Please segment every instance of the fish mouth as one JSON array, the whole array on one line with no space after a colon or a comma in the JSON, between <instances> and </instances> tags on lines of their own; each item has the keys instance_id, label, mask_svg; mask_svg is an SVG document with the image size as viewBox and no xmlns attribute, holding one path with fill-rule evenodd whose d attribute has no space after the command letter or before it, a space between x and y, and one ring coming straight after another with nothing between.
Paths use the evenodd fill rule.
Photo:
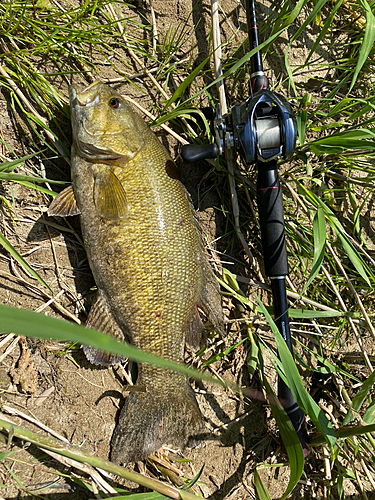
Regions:
<instances>
[{"instance_id":1,"label":"fish mouth","mask_svg":"<svg viewBox=\"0 0 375 500\"><path fill-rule=\"evenodd\" d=\"M99 81L96 81L88 87L82 91L76 94L76 100L78 105L84 107L88 107L95 104L99 102L100 95L100 91L103 85L103 83Z\"/></svg>"},{"instance_id":2,"label":"fish mouth","mask_svg":"<svg viewBox=\"0 0 375 500\"><path fill-rule=\"evenodd\" d=\"M101 89L103 85L103 83L99 81L96 81L80 92L77 92L76 87L72 85L69 90L71 104L74 102L81 107L88 107L95 104L99 102L100 94Z\"/></svg>"}]
</instances>

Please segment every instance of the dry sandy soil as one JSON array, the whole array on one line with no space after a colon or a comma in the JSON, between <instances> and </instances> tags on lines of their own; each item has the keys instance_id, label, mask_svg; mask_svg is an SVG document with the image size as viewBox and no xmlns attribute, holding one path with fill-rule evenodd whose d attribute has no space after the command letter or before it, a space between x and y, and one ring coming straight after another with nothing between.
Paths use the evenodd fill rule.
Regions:
<instances>
[{"instance_id":1,"label":"dry sandy soil","mask_svg":"<svg viewBox=\"0 0 375 500\"><path fill-rule=\"evenodd\" d=\"M98 369L88 363L80 349L65 344L28 340L22 343L16 338L7 337L1 348L1 375L2 403L6 412L11 408L33 417L75 443L107 460L110 450L109 444L123 401L122 388L125 382L122 368ZM16 265L5 251L0 252L0 273L1 303L34 310L41 309L44 313L71 320L66 312L84 322L85 316L79 303L89 308L94 296L94 284L84 250L74 233L79 230L78 221L72 221L73 230L62 220L49 220L45 213L50 199L33 190L16 184L2 184L0 194L15 202L14 222L4 208L1 213L2 230L9 240L51 287L63 309L53 304L46 306L47 299L37 291L40 287ZM271 464L284 461L279 447L276 428L268 409L255 401L245 401L232 393L203 383L193 385L211 437L197 447L169 455L174 458L184 456L192 461L178 467L186 477L192 477L204 466L199 490L205 498L217 500L255 498L252 475L255 465L266 460ZM54 486L41 492L40 496L53 500L94 498L86 490L63 475L82 477L79 472L60 464L35 447L14 440L13 446L2 445L2 452L12 451L11 455L0 463L0 498L28 497L26 489L33 490L61 477ZM208 2L153 0L160 39L170 27L187 20L197 64L204 58L209 49L207 43L210 26L210 7ZM192 195L204 232L211 241L225 233L225 219L215 208L219 202L215 186L215 173L205 179L205 191L210 191L203 201L198 198L198 184L210 168L206 165L181 166L182 177ZM246 365L247 343L234 350L224 361L213 365L219 375L242 384L250 384ZM21 155L27 152L20 137L20 130L10 110L8 93L0 94L0 131L7 143ZM221 27L224 42L230 39L239 26L238 38L246 37L244 9L234 0L224 0L222 4ZM285 489L288 479L288 468L274 469L262 469L261 474L272 498L277 498ZM132 94L146 109L151 109L153 94L148 81L138 80L142 91L138 94L124 82L118 85L118 91ZM315 498L322 494L318 476L316 484L300 483L291 498ZM283 72L282 53L287 33L269 62L272 67L271 77L278 79ZM233 325L223 343L229 346L241 338L241 332ZM293 57L304 59L311 41L307 40L306 45L294 49ZM320 474L323 464L312 455L308 467ZM41 433L37 427L13 415L13 421ZM239 246L230 257L243 262L241 250ZM260 5L259 14L260 18L273 12ZM171 154L176 157L178 147L170 141ZM148 464L148 471L159 477L154 465ZM149 17L147 6L139 6L143 13ZM218 339L214 339L211 353L216 351ZM245 264L239 264L242 274L246 274ZM114 76L109 71L102 75L110 79ZM307 83L308 77L301 77L300 84ZM112 485L122 485L121 481L113 480ZM83 84L83 80L75 76L75 82ZM133 467L142 470L142 464ZM188 17L194 5L193 15Z\"/></svg>"}]
</instances>

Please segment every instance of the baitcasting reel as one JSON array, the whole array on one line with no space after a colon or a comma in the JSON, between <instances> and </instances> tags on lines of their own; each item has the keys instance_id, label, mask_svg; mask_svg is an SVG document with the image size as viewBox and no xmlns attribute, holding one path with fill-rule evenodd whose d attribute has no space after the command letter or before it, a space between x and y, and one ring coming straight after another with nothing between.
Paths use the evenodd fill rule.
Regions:
<instances>
[{"instance_id":1,"label":"baitcasting reel","mask_svg":"<svg viewBox=\"0 0 375 500\"><path fill-rule=\"evenodd\" d=\"M202 111L206 118L214 121L215 143L208 145L186 145L182 147L181 154L184 161L190 163L209 158L213 159L224 153L225 149L235 148L248 165L258 161L267 162L281 156L282 159L287 160L291 158L294 150L297 133L296 119L290 106L286 99L279 94L270 91L263 88L257 92L245 102L233 106L230 113L222 117L219 103L215 112L214 108L204 108Z\"/></svg>"}]
</instances>

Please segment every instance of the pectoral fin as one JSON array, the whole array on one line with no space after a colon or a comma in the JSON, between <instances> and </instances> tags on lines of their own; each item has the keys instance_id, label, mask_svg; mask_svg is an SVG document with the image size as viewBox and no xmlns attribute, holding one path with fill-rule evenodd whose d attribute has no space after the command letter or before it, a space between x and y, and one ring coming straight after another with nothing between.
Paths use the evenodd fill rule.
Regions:
<instances>
[{"instance_id":1,"label":"pectoral fin","mask_svg":"<svg viewBox=\"0 0 375 500\"><path fill-rule=\"evenodd\" d=\"M78 207L72 185L70 185L58 194L54 199L49 207L47 212L48 216L57 216L66 217L70 216L79 215L80 211Z\"/></svg>"},{"instance_id":2,"label":"pectoral fin","mask_svg":"<svg viewBox=\"0 0 375 500\"><path fill-rule=\"evenodd\" d=\"M90 310L86 323L86 327L98 330L119 340L124 341L124 335L114 319L103 295L100 291L96 301ZM85 345L83 349L88 361L94 364L107 366L117 364L123 361L123 358Z\"/></svg>"},{"instance_id":3,"label":"pectoral fin","mask_svg":"<svg viewBox=\"0 0 375 500\"><path fill-rule=\"evenodd\" d=\"M94 173L94 203L101 217L107 219L114 221L126 218L128 213L128 203L126 193L122 185L116 175L108 168L98 168Z\"/></svg>"}]
</instances>

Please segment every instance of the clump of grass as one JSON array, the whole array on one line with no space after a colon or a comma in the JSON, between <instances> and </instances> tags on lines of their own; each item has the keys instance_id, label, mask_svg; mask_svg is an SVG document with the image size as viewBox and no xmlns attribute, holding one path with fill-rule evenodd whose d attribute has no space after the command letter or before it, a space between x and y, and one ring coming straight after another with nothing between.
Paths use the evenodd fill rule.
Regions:
<instances>
[{"instance_id":1,"label":"clump of grass","mask_svg":"<svg viewBox=\"0 0 375 500\"><path fill-rule=\"evenodd\" d=\"M331 8L325 0L311 4L304 0L293 6L286 0L263 27L262 50L271 61L288 29L298 25L283 48L285 71L275 79L274 89L292 97L297 117L299 138L293 162L280 165L284 189L287 238L291 272L288 292L295 339L297 364L308 374L302 381L281 342L281 360L273 357L275 368L288 382L296 399L320 434L312 438L314 448L322 445L326 468L319 480L328 493L335 487L340 498L344 498L344 480L351 481L366 499L364 480L374 483L373 400L374 371L371 345L375 336L373 322L374 266L372 233L366 227L371 211L375 170L375 104L373 79L375 27L373 5L363 0L356 0L350 4L340 0ZM216 104L215 78L209 64L210 54L196 68L192 67L195 55L188 21L169 31L153 49L151 24L126 5L109 0L75 6L49 2L3 2L0 6L0 24L3 29L0 79L18 124L24 134L23 144L28 154L13 150L4 142L6 152L0 166L0 179L5 182L18 182L42 191L46 195L54 195L41 165L59 158L62 171L65 160L69 161L68 113L66 91L73 76L89 83L108 70L108 81L127 81L138 93L144 84L136 80L142 77L154 96L155 124L169 122L183 131L184 139L193 140L207 132L207 126L192 128L184 119L187 112L204 104ZM242 306L242 319L251 321L242 331L249 353L249 367L251 375L257 372L269 400L289 455L290 483L284 496L290 492L301 477L303 465L299 444L262 371L264 356L273 356L273 347L257 330L257 322L266 319L274 330L269 314L272 310L258 301L257 293L264 284L254 282L246 294L240 285L251 280L224 270L221 282L224 295L229 295L234 303ZM239 207L239 220L235 221L225 175L226 163L220 160L221 170L214 173L222 188L221 211L226 217L228 250L237 246L236 223L246 237L246 245L254 249L256 272L262 280L259 269L260 237L253 207L255 172L239 162L234 173ZM234 43L229 39L223 50L224 83L229 88L231 104L246 99L248 49L246 37L238 30ZM14 259L44 286L48 286L0 233L0 243ZM357 374L345 352L345 342L352 339L357 343L357 361L363 364L364 374ZM304 61L292 62L291 53L304 39L312 37L313 44ZM30 335L29 321L20 325L11 313L5 330ZM254 472L254 483L260 499L269 498L256 468ZM50 332L45 318L32 318L38 332ZM212 361L231 356L235 343L213 356ZM78 342L83 338L68 326L63 338ZM32 175L22 175L15 170L27 162L33 165ZM309 381L311 375L322 387L319 395ZM312 90L307 88L307 71L315 82ZM338 37L341 43L339 52L334 42ZM326 391L329 382L338 389Z\"/></svg>"}]
</instances>

